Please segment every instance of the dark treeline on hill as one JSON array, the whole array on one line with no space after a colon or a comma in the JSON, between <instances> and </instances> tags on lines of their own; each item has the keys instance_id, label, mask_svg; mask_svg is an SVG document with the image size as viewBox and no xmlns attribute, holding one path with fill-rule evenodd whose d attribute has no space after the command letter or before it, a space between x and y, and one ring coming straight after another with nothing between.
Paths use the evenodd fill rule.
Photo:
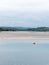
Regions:
<instances>
[{"instance_id":1,"label":"dark treeline on hill","mask_svg":"<svg viewBox=\"0 0 49 65\"><path fill-rule=\"evenodd\" d=\"M22 27L0 27L0 31L49 31L49 27L40 27L34 28Z\"/></svg>"}]
</instances>

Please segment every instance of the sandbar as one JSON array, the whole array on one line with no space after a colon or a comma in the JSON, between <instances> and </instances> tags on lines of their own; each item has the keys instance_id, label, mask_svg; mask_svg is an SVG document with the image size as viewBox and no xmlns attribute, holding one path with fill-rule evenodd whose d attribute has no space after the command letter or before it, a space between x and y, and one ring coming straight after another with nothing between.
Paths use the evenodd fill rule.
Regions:
<instances>
[{"instance_id":1,"label":"sandbar","mask_svg":"<svg viewBox=\"0 0 49 65\"><path fill-rule=\"evenodd\" d=\"M30 39L33 40L33 39L38 40L49 40L49 32L39 32L27 31L1 31L0 34L0 40L14 40L12 39L17 40L21 39L20 40L26 39L27 41L27 39L30 40Z\"/></svg>"}]
</instances>

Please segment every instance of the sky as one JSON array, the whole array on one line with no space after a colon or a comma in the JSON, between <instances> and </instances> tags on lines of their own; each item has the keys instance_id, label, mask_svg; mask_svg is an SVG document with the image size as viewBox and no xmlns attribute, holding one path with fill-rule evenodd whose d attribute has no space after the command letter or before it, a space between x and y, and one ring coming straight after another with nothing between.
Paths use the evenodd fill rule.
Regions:
<instances>
[{"instance_id":1,"label":"sky","mask_svg":"<svg viewBox=\"0 0 49 65\"><path fill-rule=\"evenodd\" d=\"M9 26L16 27L14 26L18 27L16 26L23 27L42 27L40 26L45 27L43 26L49 27L49 0L0 0L0 26Z\"/></svg>"}]
</instances>

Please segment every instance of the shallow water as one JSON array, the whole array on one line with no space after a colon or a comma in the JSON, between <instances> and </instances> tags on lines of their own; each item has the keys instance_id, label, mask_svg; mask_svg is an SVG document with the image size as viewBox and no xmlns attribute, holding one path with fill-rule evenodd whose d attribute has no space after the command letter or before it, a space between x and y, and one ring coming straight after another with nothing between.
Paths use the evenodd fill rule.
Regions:
<instances>
[{"instance_id":1,"label":"shallow water","mask_svg":"<svg viewBox=\"0 0 49 65\"><path fill-rule=\"evenodd\" d=\"M49 65L49 40L0 40L0 65ZM32 44L32 42L36 42L38 44L34 45Z\"/></svg>"}]
</instances>

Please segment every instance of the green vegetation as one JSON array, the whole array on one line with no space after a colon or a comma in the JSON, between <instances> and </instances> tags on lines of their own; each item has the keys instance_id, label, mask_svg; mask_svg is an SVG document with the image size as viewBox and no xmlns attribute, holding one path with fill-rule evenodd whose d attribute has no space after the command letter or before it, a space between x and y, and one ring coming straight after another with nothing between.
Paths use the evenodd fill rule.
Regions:
<instances>
[{"instance_id":1,"label":"green vegetation","mask_svg":"<svg viewBox=\"0 0 49 65\"><path fill-rule=\"evenodd\" d=\"M49 27L41 27L33 28L21 27L0 27L0 31L49 31Z\"/></svg>"}]
</instances>

